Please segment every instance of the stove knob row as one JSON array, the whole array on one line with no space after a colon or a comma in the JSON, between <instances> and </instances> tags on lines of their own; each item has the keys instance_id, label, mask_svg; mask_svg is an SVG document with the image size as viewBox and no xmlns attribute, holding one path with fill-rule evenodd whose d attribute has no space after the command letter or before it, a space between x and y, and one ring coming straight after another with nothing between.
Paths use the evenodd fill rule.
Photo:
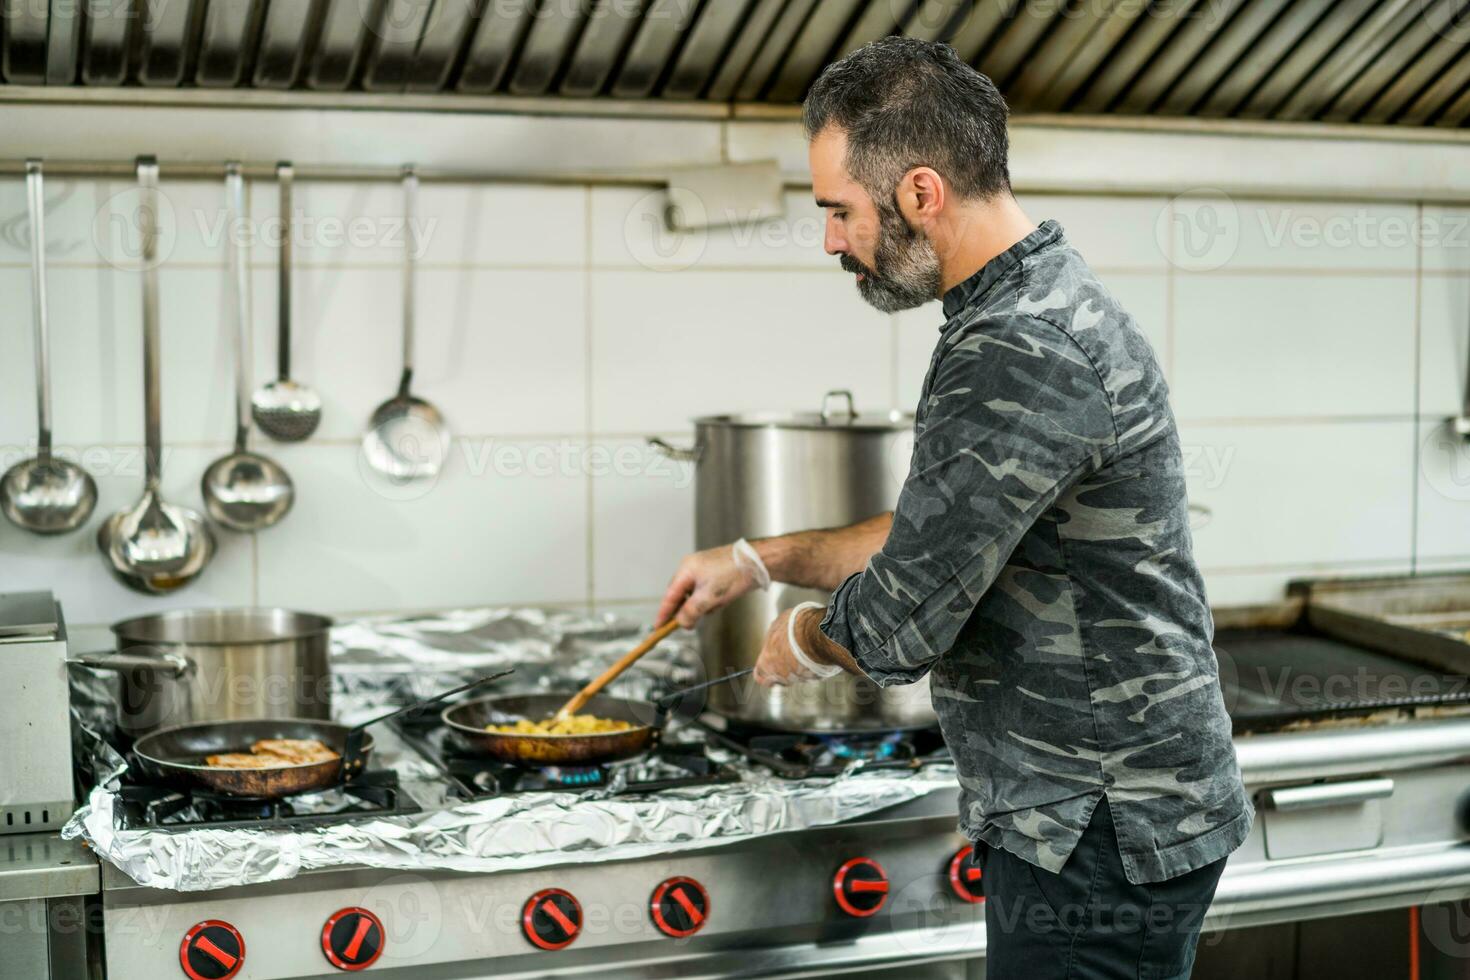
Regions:
<instances>
[{"instance_id":1,"label":"stove knob row","mask_svg":"<svg viewBox=\"0 0 1470 980\"><path fill-rule=\"evenodd\" d=\"M324 955L333 966L343 971L361 971L372 965L382 954L385 944L385 932L381 920L369 910L359 907L348 907L335 912L324 924L321 934L321 944Z\"/></svg>"},{"instance_id":2,"label":"stove knob row","mask_svg":"<svg viewBox=\"0 0 1470 980\"><path fill-rule=\"evenodd\" d=\"M245 961L245 943L238 929L223 920L206 920L195 925L185 934L180 947L180 963L184 974L192 980L229 980L239 973ZM326 920L321 933L321 949L332 966L345 971L361 971L372 965L381 955L385 946L385 932L381 920L369 910L359 907L340 909Z\"/></svg>"},{"instance_id":3,"label":"stove knob row","mask_svg":"<svg viewBox=\"0 0 1470 980\"><path fill-rule=\"evenodd\" d=\"M548 888L533 894L523 907L522 925L525 936L534 945L545 950L558 950L569 946L580 934L583 924L583 913L580 903L567 891L557 888Z\"/></svg>"},{"instance_id":4,"label":"stove knob row","mask_svg":"<svg viewBox=\"0 0 1470 980\"><path fill-rule=\"evenodd\" d=\"M962 901L974 904L986 901L983 891L981 867L975 862L973 846L966 846L955 853L948 864L947 876L953 893Z\"/></svg>"},{"instance_id":5,"label":"stove knob row","mask_svg":"<svg viewBox=\"0 0 1470 980\"><path fill-rule=\"evenodd\" d=\"M858 857L845 862L838 870L833 879L833 892L838 905L846 915L862 918L874 915L885 905L889 891L889 882L886 872L876 861L865 857Z\"/></svg>"},{"instance_id":6,"label":"stove knob row","mask_svg":"<svg viewBox=\"0 0 1470 980\"><path fill-rule=\"evenodd\" d=\"M232 925L221 920L205 920L195 925L187 931L180 945L180 964L184 974L192 980L228 980L239 973L245 961L245 943L239 931Z\"/></svg>"},{"instance_id":7,"label":"stove knob row","mask_svg":"<svg viewBox=\"0 0 1470 980\"><path fill-rule=\"evenodd\" d=\"M659 884L651 897L650 912L656 928L667 936L681 938L692 936L700 930L708 920L710 909L710 898L705 888L696 880L686 877L672 877Z\"/></svg>"}]
</instances>

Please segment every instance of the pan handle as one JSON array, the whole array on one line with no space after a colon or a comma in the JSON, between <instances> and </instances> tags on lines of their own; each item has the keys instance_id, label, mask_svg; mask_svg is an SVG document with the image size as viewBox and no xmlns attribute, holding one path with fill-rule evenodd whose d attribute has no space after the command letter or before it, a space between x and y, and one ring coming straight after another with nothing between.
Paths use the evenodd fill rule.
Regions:
<instances>
[{"instance_id":1,"label":"pan handle","mask_svg":"<svg viewBox=\"0 0 1470 980\"><path fill-rule=\"evenodd\" d=\"M686 696L719 685L753 674L755 667L750 667L709 680L663 695L655 700L655 704L660 716L666 715L670 709Z\"/></svg>"},{"instance_id":2,"label":"pan handle","mask_svg":"<svg viewBox=\"0 0 1470 980\"><path fill-rule=\"evenodd\" d=\"M173 677L182 677L196 670L195 662L176 651L163 650L152 652L146 647L135 647L125 651L105 650L75 654L67 659L67 664L77 664L96 669L119 671L137 669L151 669L163 671Z\"/></svg>"},{"instance_id":3,"label":"pan handle","mask_svg":"<svg viewBox=\"0 0 1470 980\"><path fill-rule=\"evenodd\" d=\"M506 669L480 678L428 698L413 702L354 726L347 731L343 756L343 772L352 772L361 767L365 730L369 727L398 716L418 710L456 695L495 681L514 673L514 669Z\"/></svg>"}]
</instances>

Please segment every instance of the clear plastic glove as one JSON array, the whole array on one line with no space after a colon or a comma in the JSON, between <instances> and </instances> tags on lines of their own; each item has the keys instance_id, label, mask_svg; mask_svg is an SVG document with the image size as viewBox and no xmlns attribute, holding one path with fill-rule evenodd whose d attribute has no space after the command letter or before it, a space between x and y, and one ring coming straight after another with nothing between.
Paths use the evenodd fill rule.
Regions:
<instances>
[{"instance_id":1,"label":"clear plastic glove","mask_svg":"<svg viewBox=\"0 0 1470 980\"><path fill-rule=\"evenodd\" d=\"M751 591L767 588L771 582L770 575L754 548L743 538L735 543L694 553L684 558L666 590L655 623L658 627L674 616L683 628L690 629L705 615L727 605Z\"/></svg>"},{"instance_id":2,"label":"clear plastic glove","mask_svg":"<svg viewBox=\"0 0 1470 980\"><path fill-rule=\"evenodd\" d=\"M772 623L755 667L754 679L762 686L779 686L825 679L842 672L842 667L835 664L819 663L803 650L796 636L797 617L808 609L820 610L825 608L821 603L804 602L793 609L783 613Z\"/></svg>"}]
</instances>

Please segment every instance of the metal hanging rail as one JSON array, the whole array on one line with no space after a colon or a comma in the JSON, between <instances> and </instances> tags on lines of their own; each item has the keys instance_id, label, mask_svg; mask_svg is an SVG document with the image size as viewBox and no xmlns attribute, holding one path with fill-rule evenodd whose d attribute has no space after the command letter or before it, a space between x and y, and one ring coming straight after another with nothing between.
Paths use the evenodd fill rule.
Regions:
<instances>
[{"instance_id":1,"label":"metal hanging rail","mask_svg":"<svg viewBox=\"0 0 1470 980\"><path fill-rule=\"evenodd\" d=\"M578 186L591 184L661 189L668 180L646 174L572 173L547 174L478 172L415 167L421 181L435 183ZM54 178L91 180L130 179L136 174L133 160L115 162L45 160L46 175ZM367 182L399 182L403 167L298 166L296 172L296 181ZM160 162L159 169L162 180L224 180L227 161L216 162L180 161L176 163ZM241 172L249 180L275 180L276 165L274 161L241 164ZM0 177L25 177L25 159L0 160Z\"/></svg>"}]
</instances>

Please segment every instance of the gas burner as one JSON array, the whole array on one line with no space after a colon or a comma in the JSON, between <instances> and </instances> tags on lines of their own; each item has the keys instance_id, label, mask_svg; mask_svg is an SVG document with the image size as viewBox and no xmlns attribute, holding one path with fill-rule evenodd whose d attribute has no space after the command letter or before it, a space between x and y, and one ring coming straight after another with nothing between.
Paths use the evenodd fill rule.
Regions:
<instances>
[{"instance_id":1,"label":"gas burner","mask_svg":"<svg viewBox=\"0 0 1470 980\"><path fill-rule=\"evenodd\" d=\"M417 813L422 808L399 784L396 772L382 769L367 771L349 783L321 792L274 800L265 798L232 796L204 789L182 789L150 783L126 783L119 788L122 820L127 829L185 830L205 827L216 829L286 829L348 822L352 820Z\"/></svg>"},{"instance_id":2,"label":"gas burner","mask_svg":"<svg viewBox=\"0 0 1470 980\"><path fill-rule=\"evenodd\" d=\"M744 725L718 715L706 713L697 722L716 744L736 752L789 778L832 776L856 766L872 769L916 769L932 763L949 763L951 757L937 728L859 733L789 733Z\"/></svg>"},{"instance_id":3,"label":"gas burner","mask_svg":"<svg viewBox=\"0 0 1470 980\"><path fill-rule=\"evenodd\" d=\"M896 731L874 735L819 735L815 737L822 746L817 764L837 764L851 760L861 760L865 762L883 761L898 758L912 758L913 745L903 732Z\"/></svg>"},{"instance_id":4,"label":"gas burner","mask_svg":"<svg viewBox=\"0 0 1470 980\"><path fill-rule=\"evenodd\" d=\"M623 794L656 792L668 789L739 781L738 772L709 758L704 742L664 742L638 757L606 764L576 767L527 767L492 759L468 751L442 724L436 714L425 713L400 717L388 722L402 739L445 774L456 797L468 801L518 793L550 791Z\"/></svg>"}]
</instances>

